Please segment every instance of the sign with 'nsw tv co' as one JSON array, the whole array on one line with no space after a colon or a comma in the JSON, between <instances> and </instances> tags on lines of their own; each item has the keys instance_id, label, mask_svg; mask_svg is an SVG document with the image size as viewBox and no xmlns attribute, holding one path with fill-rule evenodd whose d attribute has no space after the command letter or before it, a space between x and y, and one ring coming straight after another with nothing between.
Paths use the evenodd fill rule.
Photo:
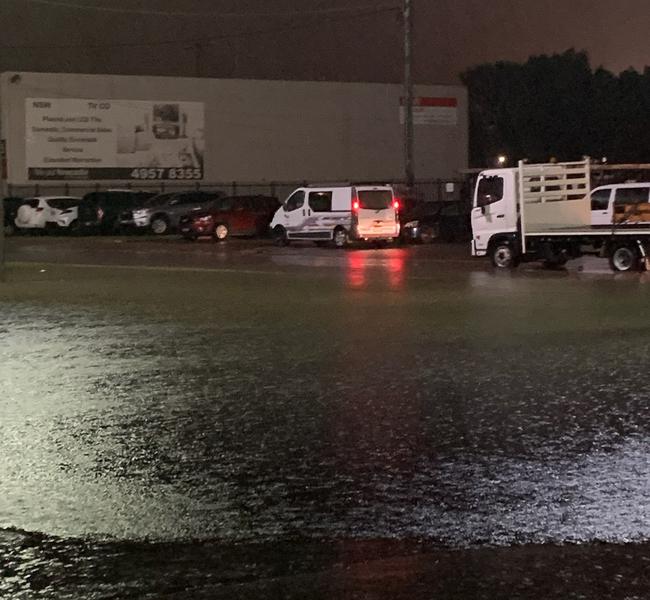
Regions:
<instances>
[{"instance_id":1,"label":"sign with 'nsw tv co'","mask_svg":"<svg viewBox=\"0 0 650 600\"><path fill-rule=\"evenodd\" d=\"M202 179L204 167L204 103L179 101L150 101L56 98L27 98L25 107L27 176L29 180L139 180Z\"/></svg>"}]
</instances>

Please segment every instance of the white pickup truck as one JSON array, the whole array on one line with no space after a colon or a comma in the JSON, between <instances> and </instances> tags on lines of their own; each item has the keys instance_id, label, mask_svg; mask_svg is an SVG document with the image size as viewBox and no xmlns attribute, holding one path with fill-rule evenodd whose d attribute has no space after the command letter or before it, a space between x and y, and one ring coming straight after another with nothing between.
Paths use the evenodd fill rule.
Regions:
<instances>
[{"instance_id":1,"label":"white pickup truck","mask_svg":"<svg viewBox=\"0 0 650 600\"><path fill-rule=\"evenodd\" d=\"M494 266L503 269L516 267L521 261L543 261L546 266L561 266L569 259L592 253L608 258L614 271L628 271L642 268L650 256L650 224L621 225L613 224L607 228L592 226L590 191L590 162L586 159L579 162L528 164L522 161L516 168L486 170L480 173L476 184L471 214L472 234L472 255L477 256L489 256Z\"/></svg>"}]
</instances>

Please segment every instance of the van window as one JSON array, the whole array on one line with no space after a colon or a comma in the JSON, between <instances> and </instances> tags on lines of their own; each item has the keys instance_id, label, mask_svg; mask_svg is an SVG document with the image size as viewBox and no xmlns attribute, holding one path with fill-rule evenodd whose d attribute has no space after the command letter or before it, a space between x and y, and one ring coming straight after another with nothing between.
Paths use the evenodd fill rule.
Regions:
<instances>
[{"instance_id":1,"label":"van window","mask_svg":"<svg viewBox=\"0 0 650 600\"><path fill-rule=\"evenodd\" d=\"M594 191L591 196L591 211L600 210L608 210L609 199L611 194L611 190L606 189Z\"/></svg>"},{"instance_id":2,"label":"van window","mask_svg":"<svg viewBox=\"0 0 650 600\"><path fill-rule=\"evenodd\" d=\"M633 188L620 188L616 189L615 194L614 205L621 206L627 204L647 203L649 199L649 187L635 187Z\"/></svg>"},{"instance_id":3,"label":"van window","mask_svg":"<svg viewBox=\"0 0 650 600\"><path fill-rule=\"evenodd\" d=\"M393 193L389 190L367 190L358 192L359 207L361 208L375 210L382 210L390 207L393 201Z\"/></svg>"},{"instance_id":4,"label":"van window","mask_svg":"<svg viewBox=\"0 0 650 600\"><path fill-rule=\"evenodd\" d=\"M324 192L309 192L309 206L313 212L331 212L332 208L332 191Z\"/></svg>"},{"instance_id":5,"label":"van window","mask_svg":"<svg viewBox=\"0 0 650 600\"><path fill-rule=\"evenodd\" d=\"M503 178L499 176L489 176L485 177L482 177L479 181L477 193L477 206L483 206L491 204L501 200L503 198L504 184Z\"/></svg>"},{"instance_id":6,"label":"van window","mask_svg":"<svg viewBox=\"0 0 650 600\"><path fill-rule=\"evenodd\" d=\"M301 190L295 192L289 197L285 203L285 210L288 212L301 208L304 204L305 192Z\"/></svg>"}]
</instances>

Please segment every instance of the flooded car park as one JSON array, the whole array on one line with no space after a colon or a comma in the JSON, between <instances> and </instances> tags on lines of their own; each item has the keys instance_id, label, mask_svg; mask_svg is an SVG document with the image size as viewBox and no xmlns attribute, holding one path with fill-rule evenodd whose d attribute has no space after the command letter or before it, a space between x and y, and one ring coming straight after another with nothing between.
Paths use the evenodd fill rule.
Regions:
<instances>
[{"instance_id":1,"label":"flooded car park","mask_svg":"<svg viewBox=\"0 0 650 600\"><path fill-rule=\"evenodd\" d=\"M284 248L243 243L225 247L208 243L18 239L10 241L7 282L0 287L1 326L0 463L0 546L6 557L0 591L14 598L37 592L52 598L92 592L98 597L120 597L119 580L108 567L124 572L131 559L150 566L131 576L133 595L173 589L174 581L193 582L195 597L267 597L281 579L294 596L327 579L338 598L347 572L350 590L375 589L375 597L428 597L413 581L431 576L435 559L452 566L461 552L474 565L455 589L496 598L493 562L529 567L533 581L536 561L554 577L564 562L576 565L565 577L578 579L578 564L606 552L617 556L605 569L609 579L626 574L618 589L642 597L647 590L650 419L642 358L648 353L648 275L599 273L593 262L549 272L533 268L514 273L494 273L485 262L469 259L465 247L436 246L338 251L307 246ZM378 583L387 564L406 579L391 591ZM532 587L520 597L551 597L552 590Z\"/></svg>"}]
</instances>

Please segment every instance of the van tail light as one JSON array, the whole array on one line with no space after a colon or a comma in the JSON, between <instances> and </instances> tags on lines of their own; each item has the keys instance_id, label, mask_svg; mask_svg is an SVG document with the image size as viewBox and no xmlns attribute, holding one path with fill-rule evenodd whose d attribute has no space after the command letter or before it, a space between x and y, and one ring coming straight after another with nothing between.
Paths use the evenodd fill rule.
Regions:
<instances>
[{"instance_id":1,"label":"van tail light","mask_svg":"<svg viewBox=\"0 0 650 600\"><path fill-rule=\"evenodd\" d=\"M397 212L400 208L400 203L398 199L394 199L393 203L393 207Z\"/></svg>"},{"instance_id":2,"label":"van tail light","mask_svg":"<svg viewBox=\"0 0 650 600\"><path fill-rule=\"evenodd\" d=\"M360 206L359 201L358 199L354 199L352 203L352 208L353 212L357 213L359 210Z\"/></svg>"}]
</instances>

